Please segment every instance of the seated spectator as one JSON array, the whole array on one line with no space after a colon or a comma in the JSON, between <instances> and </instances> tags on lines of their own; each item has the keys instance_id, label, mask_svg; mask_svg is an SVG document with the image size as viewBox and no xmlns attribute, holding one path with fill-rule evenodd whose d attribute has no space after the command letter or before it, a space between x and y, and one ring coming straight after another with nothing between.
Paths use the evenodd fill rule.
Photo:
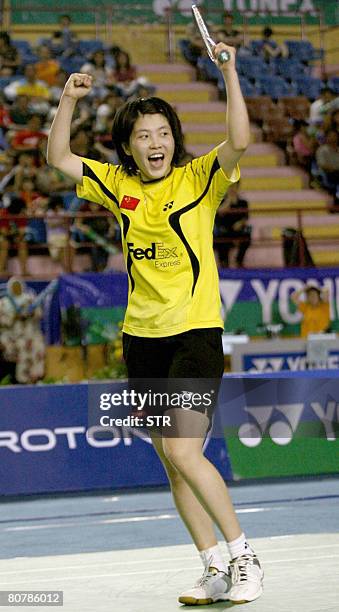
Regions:
<instances>
[{"instance_id":1,"label":"seated spectator","mask_svg":"<svg viewBox=\"0 0 339 612\"><path fill-rule=\"evenodd\" d=\"M285 43L281 43L280 45L272 39L273 34L273 30L269 27L265 27L262 33L262 37L261 54L266 62L268 62L272 59L279 57L287 58L289 54L288 49Z\"/></svg>"},{"instance_id":2,"label":"seated spectator","mask_svg":"<svg viewBox=\"0 0 339 612\"><path fill-rule=\"evenodd\" d=\"M33 307L36 296L35 292L27 287L20 279L13 277L8 281L6 295L0 299L0 347L6 361L15 363L15 380L10 381L24 384L35 383L44 376L44 368L45 347L40 325L42 314L41 307Z\"/></svg>"},{"instance_id":3,"label":"seated spectator","mask_svg":"<svg viewBox=\"0 0 339 612\"><path fill-rule=\"evenodd\" d=\"M136 67L131 65L130 61L130 57L128 53L120 49L116 56L116 65L113 73L116 84L122 92L123 95L127 97L133 95L138 87L137 72Z\"/></svg>"},{"instance_id":4,"label":"seated spectator","mask_svg":"<svg viewBox=\"0 0 339 612\"><path fill-rule=\"evenodd\" d=\"M95 242L96 234L99 238L108 239L114 232L115 224L114 220L107 217L97 216L99 217L92 217L76 220L75 228L84 234L85 241L93 242L93 245L90 249L91 267L91 271L98 272L103 272L107 265L109 254L108 250ZM89 203L89 210L94 213L101 212L100 206L95 203ZM74 246L81 246L81 242L74 243Z\"/></svg>"},{"instance_id":5,"label":"seated spectator","mask_svg":"<svg viewBox=\"0 0 339 612\"><path fill-rule=\"evenodd\" d=\"M229 253L235 245L237 249L236 260L237 267L243 267L244 258L247 250L251 243L251 227L248 223L248 202L244 199L239 197L239 182L230 186L224 199L217 211L215 221L214 236L217 238L226 238L225 242L219 242L215 243L214 247L218 254L220 263L222 267L229 267Z\"/></svg>"},{"instance_id":6,"label":"seated spectator","mask_svg":"<svg viewBox=\"0 0 339 612\"><path fill-rule=\"evenodd\" d=\"M327 290L321 290L315 285L309 284L304 288L295 292L290 296L292 300L302 314L303 318L301 324L301 338L307 338L309 334L313 334L326 332L330 325L330 311ZM307 299L303 302L300 298L304 293Z\"/></svg>"},{"instance_id":7,"label":"seated spectator","mask_svg":"<svg viewBox=\"0 0 339 612\"><path fill-rule=\"evenodd\" d=\"M17 70L21 64L21 60L20 55L16 47L12 43L10 37L7 32L0 32L0 76L10 76L16 73Z\"/></svg>"},{"instance_id":8,"label":"seated spectator","mask_svg":"<svg viewBox=\"0 0 339 612\"><path fill-rule=\"evenodd\" d=\"M119 91L115 88L111 88L110 91L100 103L98 107L96 112L95 127L95 131L101 133L107 133L107 119L111 119L115 114L117 110L121 107L124 102L124 100Z\"/></svg>"},{"instance_id":9,"label":"seated spectator","mask_svg":"<svg viewBox=\"0 0 339 612\"><path fill-rule=\"evenodd\" d=\"M41 140L47 140L47 134L43 131L42 126L42 120L41 116L37 114L32 114L29 119L26 127L24 127L16 132L15 133L11 141L12 148L16 151L36 151Z\"/></svg>"},{"instance_id":10,"label":"seated spectator","mask_svg":"<svg viewBox=\"0 0 339 612\"><path fill-rule=\"evenodd\" d=\"M56 85L57 79L57 75L60 69L60 64L57 60L52 58L51 49L46 45L41 45L38 49L38 53L39 61L35 64L36 68L36 75L38 79L45 82L49 87Z\"/></svg>"},{"instance_id":11,"label":"seated spectator","mask_svg":"<svg viewBox=\"0 0 339 612\"><path fill-rule=\"evenodd\" d=\"M48 196L52 193L65 192L69 192L74 190L74 181L65 175L55 168L48 165L44 164L36 170L36 183L38 191L43 195Z\"/></svg>"},{"instance_id":12,"label":"seated spectator","mask_svg":"<svg viewBox=\"0 0 339 612\"><path fill-rule=\"evenodd\" d=\"M66 255L66 249L69 237L67 224L65 222L65 211L62 197L59 195L54 195L49 199L48 208L45 218L47 237L47 242L50 255L53 261L61 263L65 271L67 268Z\"/></svg>"},{"instance_id":13,"label":"seated spectator","mask_svg":"<svg viewBox=\"0 0 339 612\"><path fill-rule=\"evenodd\" d=\"M292 139L292 154L294 154L296 162L300 165L304 167L305 169L310 170L312 162L316 148L316 142L312 135L310 135L309 131L309 127L306 121L300 120L295 122L295 133ZM293 164L293 159L291 160Z\"/></svg>"},{"instance_id":14,"label":"seated spectator","mask_svg":"<svg viewBox=\"0 0 339 612\"><path fill-rule=\"evenodd\" d=\"M46 43L45 43L49 48L51 52L51 56L54 58L58 58L62 56L65 50L63 42L62 32L60 31L54 31L50 40L46 41Z\"/></svg>"},{"instance_id":15,"label":"seated spectator","mask_svg":"<svg viewBox=\"0 0 339 612\"><path fill-rule=\"evenodd\" d=\"M0 92L0 128L5 131L9 128L11 127L12 121L9 108L5 101L4 96L2 92Z\"/></svg>"},{"instance_id":16,"label":"seated spectator","mask_svg":"<svg viewBox=\"0 0 339 612\"><path fill-rule=\"evenodd\" d=\"M186 38L179 42L184 57L188 62L196 67L198 59L202 56L207 56L206 49L199 30L195 20L192 20L188 25L186 29ZM199 6L199 10L208 28L211 35L213 35L214 29L214 25L212 24L206 19L204 6Z\"/></svg>"},{"instance_id":17,"label":"seated spectator","mask_svg":"<svg viewBox=\"0 0 339 612\"><path fill-rule=\"evenodd\" d=\"M333 130L339 133L339 108L334 108L332 111L330 110L326 113L323 119L323 123L322 128L324 132L328 132L329 130ZM339 103L339 98L337 98L332 102L334 102L338 100ZM323 107L325 109L327 105Z\"/></svg>"},{"instance_id":18,"label":"seated spectator","mask_svg":"<svg viewBox=\"0 0 339 612\"><path fill-rule=\"evenodd\" d=\"M325 188L338 199L339 169L339 137L337 132L333 130L329 130L325 135L326 143L319 147L316 152L316 159L317 165L321 173L320 177L322 180Z\"/></svg>"},{"instance_id":19,"label":"seated spectator","mask_svg":"<svg viewBox=\"0 0 339 612\"><path fill-rule=\"evenodd\" d=\"M336 96L332 89L327 86L322 88L320 97L311 104L310 109L310 113L309 118L310 124L315 125L320 125L323 121L323 114L322 110L324 106L334 100Z\"/></svg>"},{"instance_id":20,"label":"seated spectator","mask_svg":"<svg viewBox=\"0 0 339 612\"><path fill-rule=\"evenodd\" d=\"M47 84L37 79L36 72L36 68L34 64L27 64L24 71L24 77L19 78L5 87L4 92L7 99L11 101L15 101L19 95L27 95L30 99L30 105L32 111L44 114L48 113L49 107L48 101L50 97L50 92Z\"/></svg>"},{"instance_id":21,"label":"seated spectator","mask_svg":"<svg viewBox=\"0 0 339 612\"><path fill-rule=\"evenodd\" d=\"M39 192L37 188L36 181L35 177L26 177L22 179L21 189L19 192L19 196L24 202L26 207L26 211L28 215L40 215L44 213L48 202L48 198L43 196Z\"/></svg>"},{"instance_id":22,"label":"seated spectator","mask_svg":"<svg viewBox=\"0 0 339 612\"><path fill-rule=\"evenodd\" d=\"M9 110L10 117L12 122L17 125L25 125L27 124L32 113L29 102L30 102L29 97L21 94L17 96L16 100L13 103Z\"/></svg>"},{"instance_id":23,"label":"seated spectator","mask_svg":"<svg viewBox=\"0 0 339 612\"><path fill-rule=\"evenodd\" d=\"M25 214L26 210L25 202L20 198L14 196L9 199L9 206L6 208L0 208L0 274L6 273L8 259L9 249L13 247L17 249L21 273L23 275L27 275L27 264L28 254L27 243L25 239L27 220L23 218L13 220L8 218L9 215L21 215Z\"/></svg>"},{"instance_id":24,"label":"seated spectator","mask_svg":"<svg viewBox=\"0 0 339 612\"><path fill-rule=\"evenodd\" d=\"M35 164L35 152L29 151L23 151L18 155L16 164L14 167L15 174L14 185L14 191L17 192L21 191L22 187L22 183L25 178L35 179L37 172L37 168Z\"/></svg>"},{"instance_id":25,"label":"seated spectator","mask_svg":"<svg viewBox=\"0 0 339 612\"><path fill-rule=\"evenodd\" d=\"M83 157L88 157L93 154L93 149L92 151L93 143L93 136L92 132L84 127L81 126L72 133L71 138L71 149L74 154Z\"/></svg>"},{"instance_id":26,"label":"seated spectator","mask_svg":"<svg viewBox=\"0 0 339 612\"><path fill-rule=\"evenodd\" d=\"M234 29L233 24L233 16L231 12L225 11L223 17L223 24L221 28L216 30L216 40L219 42L224 42L225 44L233 46L237 49L239 49L242 43L242 39L241 34L239 30Z\"/></svg>"},{"instance_id":27,"label":"seated spectator","mask_svg":"<svg viewBox=\"0 0 339 612\"><path fill-rule=\"evenodd\" d=\"M98 50L93 53L89 62L86 62L81 68L80 72L88 74L93 77L92 97L94 96L104 97L108 92L107 86L113 84L114 85L113 70L106 65L106 61L104 51Z\"/></svg>"}]
</instances>

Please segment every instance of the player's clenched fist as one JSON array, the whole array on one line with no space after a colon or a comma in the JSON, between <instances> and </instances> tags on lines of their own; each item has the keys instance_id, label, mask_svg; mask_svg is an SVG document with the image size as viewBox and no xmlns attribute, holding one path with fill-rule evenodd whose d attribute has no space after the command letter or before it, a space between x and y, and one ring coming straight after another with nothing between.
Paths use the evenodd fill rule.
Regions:
<instances>
[{"instance_id":1,"label":"player's clenched fist","mask_svg":"<svg viewBox=\"0 0 339 612\"><path fill-rule=\"evenodd\" d=\"M92 76L85 74L79 73L75 73L70 75L70 76L64 87L63 95L68 96L72 98L77 99L81 98L88 94L91 90L92 84Z\"/></svg>"}]
</instances>

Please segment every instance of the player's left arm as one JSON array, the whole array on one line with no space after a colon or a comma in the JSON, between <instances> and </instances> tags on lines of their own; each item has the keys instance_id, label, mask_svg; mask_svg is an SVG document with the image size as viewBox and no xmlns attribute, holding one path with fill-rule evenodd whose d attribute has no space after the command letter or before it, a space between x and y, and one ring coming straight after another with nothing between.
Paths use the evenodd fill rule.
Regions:
<instances>
[{"instance_id":1,"label":"player's left arm","mask_svg":"<svg viewBox=\"0 0 339 612\"><path fill-rule=\"evenodd\" d=\"M227 96L226 131L226 141L219 146L218 151L218 160L221 167L227 176L231 176L232 172L243 154L246 150L250 141L250 128L248 115L244 99L241 90L235 64L236 52L235 48L229 46L223 43L218 43L214 49L214 53L216 58L225 50L229 52L231 56L230 60L224 63L216 62L223 75L225 83Z\"/></svg>"}]
</instances>

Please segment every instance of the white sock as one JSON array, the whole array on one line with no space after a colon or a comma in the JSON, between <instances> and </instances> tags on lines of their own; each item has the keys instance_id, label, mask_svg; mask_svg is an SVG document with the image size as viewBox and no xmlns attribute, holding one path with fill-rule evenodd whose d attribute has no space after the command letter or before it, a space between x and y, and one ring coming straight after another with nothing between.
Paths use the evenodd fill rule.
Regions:
<instances>
[{"instance_id":1,"label":"white sock","mask_svg":"<svg viewBox=\"0 0 339 612\"><path fill-rule=\"evenodd\" d=\"M199 552L201 560L202 560L204 567L211 566L215 568L219 571L226 572L226 564L223 558L220 550L218 544L217 545Z\"/></svg>"},{"instance_id":2,"label":"white sock","mask_svg":"<svg viewBox=\"0 0 339 612\"><path fill-rule=\"evenodd\" d=\"M242 533L238 538L230 542L227 542L228 549L232 560L233 559L242 555L247 554L251 555L255 554L253 550L246 540L244 533Z\"/></svg>"}]
</instances>

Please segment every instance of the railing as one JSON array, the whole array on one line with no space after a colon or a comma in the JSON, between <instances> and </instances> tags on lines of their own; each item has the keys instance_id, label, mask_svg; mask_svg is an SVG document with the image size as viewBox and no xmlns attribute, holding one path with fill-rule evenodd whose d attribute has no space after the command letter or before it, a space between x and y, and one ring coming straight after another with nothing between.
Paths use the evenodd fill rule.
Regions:
<instances>
[{"instance_id":1,"label":"railing","mask_svg":"<svg viewBox=\"0 0 339 612\"><path fill-rule=\"evenodd\" d=\"M301 207L297 207L292 210L286 207L274 207L274 208L262 210L240 209L225 211L225 214L249 213L252 217L256 215L265 216L269 217L270 222L270 226L274 226L274 215L278 213L282 214L295 215L295 228L298 232L297 236L299 255L299 266L302 267L306 262L305 246L303 238L303 233L305 226L303 216L319 212L325 212L323 207L316 207L309 211ZM70 243L72 229L77 226L73 224L77 218L84 220L90 218L107 217L112 219L112 214L105 211L97 213L85 212L74 213L65 211L63 215L55 215L49 214L47 220L57 219L66 226L68 234L68 240L65 249L65 272L72 272L72 264L71 249L73 248ZM250 248L272 247L282 243L282 238L268 237L257 237L251 239L251 244ZM22 215L8 215L5 217L0 217L0 231L1 229L2 221L28 220L39 220L46 221L43 215ZM325 237L313 237L308 239L309 244L312 243L327 245L330 241L339 240L337 235L329 235ZM235 244L249 239L240 237L235 238L229 237L219 237L214 239L214 244L227 243ZM35 250L48 249L47 243L27 243L29 253L33 255ZM96 246L96 242L82 241L78 243L76 250L85 248L88 249ZM330 213L338 213L338 208L330 206L325 210ZM121 248L120 242L110 240L111 245ZM18 245L10 247L14 252L18 250ZM268 262L267 268L275 267ZM329 221L334 219L333 217L329 217ZM339 216L338 223L334 225L339 225Z\"/></svg>"}]
</instances>

